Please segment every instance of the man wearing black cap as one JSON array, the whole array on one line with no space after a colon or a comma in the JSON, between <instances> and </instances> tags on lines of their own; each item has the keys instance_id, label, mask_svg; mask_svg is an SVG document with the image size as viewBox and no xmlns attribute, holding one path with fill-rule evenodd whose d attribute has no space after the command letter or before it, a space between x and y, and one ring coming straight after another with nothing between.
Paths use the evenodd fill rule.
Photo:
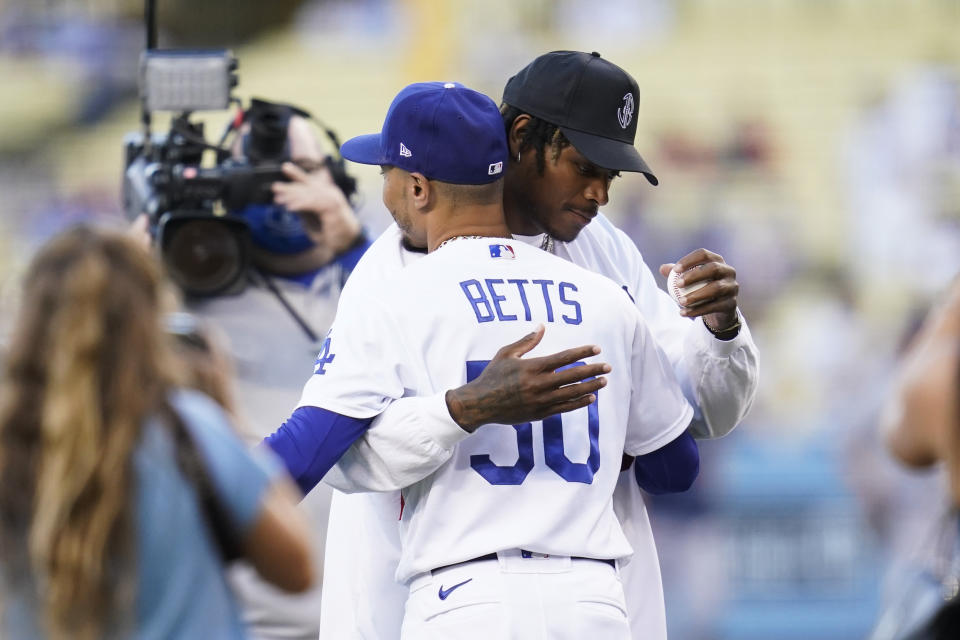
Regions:
<instances>
[{"instance_id":1,"label":"man wearing black cap","mask_svg":"<svg viewBox=\"0 0 960 640\"><path fill-rule=\"evenodd\" d=\"M383 168L383 201L408 238L425 234L428 256L369 282L363 269L348 283L316 368L290 421L266 440L304 490L315 478L315 461L349 430L361 429L390 404L404 396L444 406L449 385L481 376L499 346L519 333L539 334L543 351L554 352L582 339L596 344L572 367L549 366L557 387L579 380L581 369L598 378L586 406L574 413L543 416L539 422L466 427L457 442L449 442L451 460L405 490L399 512L402 551L396 579L410 586L400 638L581 638L591 633L603 638L629 640L630 630L617 564L632 552L611 504L624 452L644 458L671 445L679 449L670 476L686 476L685 487L697 476L697 447L686 431L693 414L667 360L657 348L644 319L627 295L609 279L511 238L503 212L502 179L507 147L500 114L492 100L455 83L418 83L401 91L390 107L381 133L353 138L341 147L345 158ZM378 592L360 595L379 603ZM600 352L611 365L595 361ZM493 601L497 615L487 616Z\"/></svg>"},{"instance_id":2,"label":"man wearing black cap","mask_svg":"<svg viewBox=\"0 0 960 640\"><path fill-rule=\"evenodd\" d=\"M536 59L507 83L502 109L510 153L505 175L504 208L513 236L611 278L624 289L644 315L660 348L665 352L696 412L690 431L697 437L720 437L733 429L751 406L757 383L757 352L748 329L737 310L735 271L716 254L702 248L661 269L661 273L682 272L686 287L703 281L706 285L686 296L680 309L658 286L633 242L597 210L608 203L610 183L619 171L640 172L654 185L658 181L632 145L636 129L637 84L627 73L598 55L577 52L552 52ZM496 356L499 376L484 376L448 392L439 407L415 397L393 403L324 480L346 491L398 489L421 479L450 457L450 444L480 424L521 422L523 418L537 418L529 400L541 379L523 355L537 344L539 336L533 335L505 348ZM398 497L337 494L332 507L325 578L342 594L376 592L376 606L368 608L367 600L347 597L328 605L331 589L325 590L321 637L334 637L363 626L367 637L395 638L403 589L394 589L393 607L386 583L390 572L391 520L395 522ZM659 454L667 457L633 465L634 473L622 473L614 498L622 524L635 551L630 563L621 567L635 637L666 638L662 590L650 524L636 483L651 491L675 490L644 474L661 461L669 467L670 444ZM382 270L411 261L410 238L393 228L377 241L357 268L379 259ZM356 532L378 532L365 542ZM346 558L339 568L329 564L331 558Z\"/></svg>"},{"instance_id":3,"label":"man wearing black cap","mask_svg":"<svg viewBox=\"0 0 960 640\"><path fill-rule=\"evenodd\" d=\"M636 108L639 92L636 81L623 70L594 53L560 51L541 56L508 81L503 96L510 145L521 170L508 173L509 199L514 200L511 227L513 231L535 233L548 232L552 238L565 242L574 240L581 229L596 215L597 207L606 204L608 183L622 171L642 173L653 186L658 180L633 145L637 127ZM578 189L578 182L550 175L564 170L578 174L582 178L608 178L606 188L590 190ZM532 152L533 163L523 163L522 152ZM562 190L548 195L552 186L561 186ZM544 157L547 144L551 147L551 158Z\"/></svg>"},{"instance_id":4,"label":"man wearing black cap","mask_svg":"<svg viewBox=\"0 0 960 640\"><path fill-rule=\"evenodd\" d=\"M544 233L545 246L553 241L571 242L597 214L599 207L607 204L610 182L622 172L641 172L654 187L660 183L633 145L637 127L636 108L639 92L636 81L619 67L594 53L560 51L540 56L508 81L503 95L503 109L512 157L517 159L515 167L507 167L505 205L512 232L529 235ZM737 286L734 269L724 263L721 257L702 249L681 259L673 268L678 271L697 270L683 275L685 286L704 281L710 284L688 298L681 315L704 318L705 326L720 340L729 340L738 335L741 324L736 309ZM733 427L732 423L709 432L717 436Z\"/></svg>"},{"instance_id":5,"label":"man wearing black cap","mask_svg":"<svg viewBox=\"0 0 960 640\"><path fill-rule=\"evenodd\" d=\"M737 309L736 271L717 254L702 248L659 270L666 277L672 269L681 273L686 287L705 282L701 289L688 293L678 314L676 304L659 288L634 243L597 210L608 203L611 181L621 172L640 172L652 186L659 181L634 146L639 98L638 84L626 71L595 53L557 51L540 56L506 82L502 108L511 156L505 179L504 205L511 231L562 257L607 275L625 288L649 322L653 335L672 363L688 399L698 410L690 431L700 438L720 437L730 432L748 411L757 388L757 349ZM636 484L624 473L614 498L620 520L636 552L621 570L635 639L656 640L667 638L661 578L648 516ZM634 471L641 473L646 466L637 464Z\"/></svg>"}]
</instances>

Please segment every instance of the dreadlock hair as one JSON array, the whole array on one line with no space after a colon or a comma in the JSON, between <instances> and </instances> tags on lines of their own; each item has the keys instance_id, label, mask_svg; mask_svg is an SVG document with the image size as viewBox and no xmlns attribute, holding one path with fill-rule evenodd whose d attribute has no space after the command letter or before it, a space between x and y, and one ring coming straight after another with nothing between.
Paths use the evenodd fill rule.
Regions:
<instances>
[{"instance_id":1,"label":"dreadlock hair","mask_svg":"<svg viewBox=\"0 0 960 640\"><path fill-rule=\"evenodd\" d=\"M133 456L143 420L161 406L178 373L159 321L166 291L157 260L124 235L80 227L59 235L37 253L26 276L22 304L6 360L0 400L0 567L5 581L34 604L46 635L52 638L95 639L117 632L134 601Z\"/></svg>"},{"instance_id":2,"label":"dreadlock hair","mask_svg":"<svg viewBox=\"0 0 960 640\"><path fill-rule=\"evenodd\" d=\"M521 140L520 152L533 148L536 152L536 160L538 172L542 176L545 170L546 148L550 147L552 161L556 161L563 149L571 144L558 126L527 113L521 109L504 103L500 108L506 131L508 137L517 117L524 114L529 116L530 120Z\"/></svg>"}]
</instances>

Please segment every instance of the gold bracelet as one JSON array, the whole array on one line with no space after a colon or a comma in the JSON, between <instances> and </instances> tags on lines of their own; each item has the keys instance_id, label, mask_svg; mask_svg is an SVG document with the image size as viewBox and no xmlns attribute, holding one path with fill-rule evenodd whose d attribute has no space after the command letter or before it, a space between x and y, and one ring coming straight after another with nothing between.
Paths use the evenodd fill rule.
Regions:
<instances>
[{"instance_id":1,"label":"gold bracelet","mask_svg":"<svg viewBox=\"0 0 960 640\"><path fill-rule=\"evenodd\" d=\"M731 326L721 330L714 330L707 322L705 318L703 320L704 325L715 338L725 341L731 340L737 336L742 325L742 318L740 315L739 310L737 310L737 321Z\"/></svg>"}]
</instances>

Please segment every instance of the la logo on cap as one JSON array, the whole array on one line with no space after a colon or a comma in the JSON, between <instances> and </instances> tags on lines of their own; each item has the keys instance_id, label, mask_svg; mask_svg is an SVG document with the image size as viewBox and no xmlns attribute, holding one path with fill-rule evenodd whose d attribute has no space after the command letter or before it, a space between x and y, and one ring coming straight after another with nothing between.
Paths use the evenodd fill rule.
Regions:
<instances>
[{"instance_id":1,"label":"la logo on cap","mask_svg":"<svg viewBox=\"0 0 960 640\"><path fill-rule=\"evenodd\" d=\"M412 153L401 141L400 146L400 150L399 152L402 157L412 157Z\"/></svg>"}]
</instances>

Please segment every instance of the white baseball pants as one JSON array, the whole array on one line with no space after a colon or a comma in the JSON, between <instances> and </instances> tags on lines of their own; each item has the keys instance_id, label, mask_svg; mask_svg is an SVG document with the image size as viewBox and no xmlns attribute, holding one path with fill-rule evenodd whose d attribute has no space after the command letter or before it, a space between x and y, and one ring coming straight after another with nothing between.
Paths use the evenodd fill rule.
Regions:
<instances>
[{"instance_id":1,"label":"white baseball pants","mask_svg":"<svg viewBox=\"0 0 960 640\"><path fill-rule=\"evenodd\" d=\"M630 630L626 612L623 588L617 569L606 562L565 557L522 557L519 549L499 553L497 559L466 562L415 576L411 582L400 640L580 640L587 638L610 640L630 640Z\"/></svg>"}]
</instances>

